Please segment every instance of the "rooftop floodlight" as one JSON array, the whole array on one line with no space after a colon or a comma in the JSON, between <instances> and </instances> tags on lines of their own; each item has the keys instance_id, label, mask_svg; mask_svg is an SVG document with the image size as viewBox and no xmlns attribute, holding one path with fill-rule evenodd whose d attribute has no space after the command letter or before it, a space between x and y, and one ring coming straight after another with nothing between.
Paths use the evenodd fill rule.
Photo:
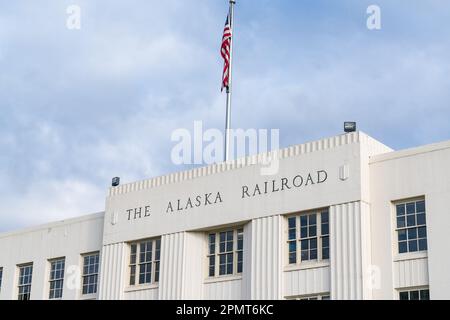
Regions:
<instances>
[{"instance_id":1,"label":"rooftop floodlight","mask_svg":"<svg viewBox=\"0 0 450 320\"><path fill-rule=\"evenodd\" d=\"M120 177L114 177L112 180L112 186L115 187L119 185L120 183Z\"/></svg>"},{"instance_id":2,"label":"rooftop floodlight","mask_svg":"<svg viewBox=\"0 0 450 320\"><path fill-rule=\"evenodd\" d=\"M344 132L348 133L351 132L355 132L356 130L356 122L344 122Z\"/></svg>"}]
</instances>

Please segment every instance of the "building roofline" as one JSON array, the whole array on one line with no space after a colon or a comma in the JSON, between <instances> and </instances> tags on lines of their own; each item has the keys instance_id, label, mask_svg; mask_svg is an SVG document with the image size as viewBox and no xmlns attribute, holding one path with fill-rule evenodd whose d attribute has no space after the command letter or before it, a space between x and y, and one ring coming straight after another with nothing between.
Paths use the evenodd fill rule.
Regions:
<instances>
[{"instance_id":1,"label":"building roofline","mask_svg":"<svg viewBox=\"0 0 450 320\"><path fill-rule=\"evenodd\" d=\"M369 163L372 164L381 162L391 160L413 156L426 153L438 151L450 148L450 140L439 142L416 147L409 148L391 152L377 155L371 157Z\"/></svg>"},{"instance_id":2,"label":"building roofline","mask_svg":"<svg viewBox=\"0 0 450 320\"><path fill-rule=\"evenodd\" d=\"M79 216L66 219L47 223L40 225L28 227L11 231L7 231L0 234L0 239L18 235L39 231L44 229L60 227L85 221L89 220L104 219L105 211Z\"/></svg>"},{"instance_id":3,"label":"building roofline","mask_svg":"<svg viewBox=\"0 0 450 320\"><path fill-rule=\"evenodd\" d=\"M304 143L290 146L276 150L240 158L226 162L222 162L196 168L192 169L175 172L160 176L123 184L116 187L109 187L108 197L127 193L140 190L149 189L165 185L193 179L232 170L263 163L265 159L269 159L278 151L278 158L282 159L297 156L308 153L330 149L342 146L370 140L381 146L387 153L393 150L372 137L361 131L356 131L351 133L345 133L330 137Z\"/></svg>"}]
</instances>

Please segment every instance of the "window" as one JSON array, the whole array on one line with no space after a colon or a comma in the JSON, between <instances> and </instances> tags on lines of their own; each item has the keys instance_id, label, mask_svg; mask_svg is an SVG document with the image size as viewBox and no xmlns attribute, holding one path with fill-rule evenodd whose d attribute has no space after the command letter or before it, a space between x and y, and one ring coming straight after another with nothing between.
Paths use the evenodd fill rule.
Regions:
<instances>
[{"instance_id":1,"label":"window","mask_svg":"<svg viewBox=\"0 0 450 320\"><path fill-rule=\"evenodd\" d=\"M323 293L325 294L313 295L298 296L288 297L285 299L289 300L330 300L330 297L329 293Z\"/></svg>"},{"instance_id":2,"label":"window","mask_svg":"<svg viewBox=\"0 0 450 320\"><path fill-rule=\"evenodd\" d=\"M427 251L427 236L426 225L425 202L423 199L418 201L414 201L396 204L396 218L398 241L398 252L401 253L421 251Z\"/></svg>"},{"instance_id":3,"label":"window","mask_svg":"<svg viewBox=\"0 0 450 320\"><path fill-rule=\"evenodd\" d=\"M329 215L328 208L320 211L288 217L288 264L295 264L307 261L317 261L329 259Z\"/></svg>"},{"instance_id":4,"label":"window","mask_svg":"<svg viewBox=\"0 0 450 320\"><path fill-rule=\"evenodd\" d=\"M50 284L49 299L57 299L62 298L63 288L64 276L65 262L65 258L60 258L62 259L57 259L50 261L50 276L49 280Z\"/></svg>"},{"instance_id":5,"label":"window","mask_svg":"<svg viewBox=\"0 0 450 320\"><path fill-rule=\"evenodd\" d=\"M19 266L19 273L18 294L18 300L28 300L30 299L31 287L32 280L33 264L32 263Z\"/></svg>"},{"instance_id":6,"label":"window","mask_svg":"<svg viewBox=\"0 0 450 320\"><path fill-rule=\"evenodd\" d=\"M402 300L430 300L429 294L429 290L428 288L424 288L422 289L417 289L413 290L401 291L399 293L399 299Z\"/></svg>"},{"instance_id":7,"label":"window","mask_svg":"<svg viewBox=\"0 0 450 320\"><path fill-rule=\"evenodd\" d=\"M82 295L91 294L95 294L97 291L98 276L99 268L99 253L97 252L95 253L87 254L83 256L83 267L82 290Z\"/></svg>"},{"instance_id":8,"label":"window","mask_svg":"<svg viewBox=\"0 0 450 320\"><path fill-rule=\"evenodd\" d=\"M129 285L146 284L155 283L159 282L160 260L161 239L154 239L152 240L146 240L139 242L130 244L130 263L129 261L130 278Z\"/></svg>"},{"instance_id":9,"label":"window","mask_svg":"<svg viewBox=\"0 0 450 320\"><path fill-rule=\"evenodd\" d=\"M3 269L4 268L0 267L0 290L1 292L2 283Z\"/></svg>"},{"instance_id":10,"label":"window","mask_svg":"<svg viewBox=\"0 0 450 320\"><path fill-rule=\"evenodd\" d=\"M229 275L238 274L242 273L243 269L243 228L233 229L208 234L208 276L211 277Z\"/></svg>"}]
</instances>

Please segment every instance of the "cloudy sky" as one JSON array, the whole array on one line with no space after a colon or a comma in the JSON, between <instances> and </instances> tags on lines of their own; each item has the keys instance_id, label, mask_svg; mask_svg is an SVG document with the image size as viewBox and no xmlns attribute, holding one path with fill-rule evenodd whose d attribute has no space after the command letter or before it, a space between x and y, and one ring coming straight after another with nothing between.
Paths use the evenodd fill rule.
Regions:
<instances>
[{"instance_id":1,"label":"cloudy sky","mask_svg":"<svg viewBox=\"0 0 450 320\"><path fill-rule=\"evenodd\" d=\"M222 63L219 52L223 26L227 12L227 1L139 0L114 1L100 0L1 1L0 13L0 232L103 210L106 192L113 176L120 176L123 182L139 180L186 168L171 163L171 133L178 128L192 129L194 120L202 120L205 128L223 128L226 97L219 91ZM301 0L238 0L235 16L233 126L241 128L280 128L281 147L342 133L343 120L356 120L360 129L395 149L399 149L450 139L450 0ZM366 9L372 3L381 7L381 30L368 30ZM68 6L74 4L81 8L81 30L71 30L66 27Z\"/></svg>"}]
</instances>

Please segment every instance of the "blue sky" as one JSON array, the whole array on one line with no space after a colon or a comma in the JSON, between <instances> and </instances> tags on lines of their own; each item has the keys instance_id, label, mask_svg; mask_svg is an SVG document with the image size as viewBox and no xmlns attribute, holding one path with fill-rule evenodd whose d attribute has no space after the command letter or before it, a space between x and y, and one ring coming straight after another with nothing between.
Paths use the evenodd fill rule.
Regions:
<instances>
[{"instance_id":1,"label":"blue sky","mask_svg":"<svg viewBox=\"0 0 450 320\"><path fill-rule=\"evenodd\" d=\"M120 176L125 183L184 169L171 164L171 132L178 128L192 128L194 120L202 120L206 128L223 128L225 96L219 92L222 63L219 53L220 42L228 5L226 0L173 1L133 0L122 1L90 0L1 1L0 8L0 232L103 210L106 192L113 176ZM281 145L286 146L341 133L343 120L356 120L360 129L396 149L400 149L450 139L450 2L445 0L332 0L296 1L237 0L235 18L233 128L280 128ZM366 9L371 3L381 6L382 30L371 31L366 28ZM66 8L73 3L81 7L81 30L68 30Z\"/></svg>"}]
</instances>

